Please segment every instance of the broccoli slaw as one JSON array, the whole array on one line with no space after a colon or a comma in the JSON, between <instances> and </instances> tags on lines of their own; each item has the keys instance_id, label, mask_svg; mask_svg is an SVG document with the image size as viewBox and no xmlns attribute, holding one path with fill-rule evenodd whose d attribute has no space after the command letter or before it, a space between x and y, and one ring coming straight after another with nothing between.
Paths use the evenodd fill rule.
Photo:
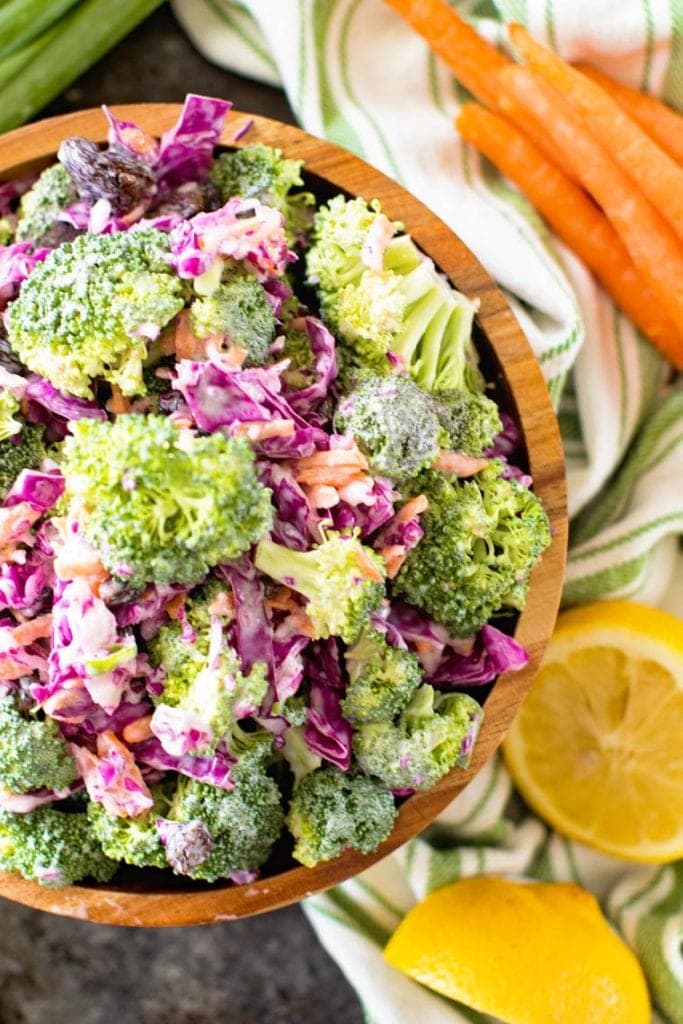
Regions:
<instances>
[{"instance_id":1,"label":"broccoli slaw","mask_svg":"<svg viewBox=\"0 0 683 1024\"><path fill-rule=\"evenodd\" d=\"M353 848L370 853L391 831L398 801L468 763L482 719L484 695L499 672L522 667L528 656L510 634L534 565L550 540L548 519L515 457L519 441L514 423L489 396L471 337L474 309L376 203L336 196L322 205L304 187L301 164L260 143L218 150L229 103L190 94L177 124L158 140L110 112L107 148L77 137L63 141L57 161L38 177L0 185L0 547L0 867L50 886L111 878L122 865L162 868L202 882L253 880L274 855L310 866Z\"/></svg>"}]
</instances>

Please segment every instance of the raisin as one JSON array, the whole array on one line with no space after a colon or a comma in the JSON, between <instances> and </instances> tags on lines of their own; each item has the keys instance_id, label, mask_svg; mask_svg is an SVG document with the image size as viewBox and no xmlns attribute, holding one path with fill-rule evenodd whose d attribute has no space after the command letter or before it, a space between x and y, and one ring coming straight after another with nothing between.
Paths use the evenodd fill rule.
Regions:
<instances>
[{"instance_id":1,"label":"raisin","mask_svg":"<svg viewBox=\"0 0 683 1024\"><path fill-rule=\"evenodd\" d=\"M115 212L122 213L130 210L149 197L155 186L154 176L149 166L136 156L120 149L110 149L101 152L96 144L84 138L72 137L61 142L58 158L69 173L82 199L92 203L100 199L109 200Z\"/></svg>"}]
</instances>

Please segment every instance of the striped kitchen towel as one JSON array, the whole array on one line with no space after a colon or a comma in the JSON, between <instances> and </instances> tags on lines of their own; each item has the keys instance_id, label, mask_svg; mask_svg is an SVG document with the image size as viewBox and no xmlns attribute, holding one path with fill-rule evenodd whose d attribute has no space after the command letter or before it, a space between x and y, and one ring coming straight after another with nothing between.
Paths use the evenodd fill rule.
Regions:
<instances>
[{"instance_id":1,"label":"striped kitchen towel","mask_svg":"<svg viewBox=\"0 0 683 1024\"><path fill-rule=\"evenodd\" d=\"M637 953L645 973L654 1007L652 1024L683 1024L683 862L662 866L636 866L596 852L549 831L536 817L522 813L501 758L491 760L438 820L438 847L431 844L429 831L363 873L327 893L308 900L303 907L323 944L358 992L368 1024L486 1024L491 1019L436 996L389 966L383 959L382 948L408 910L433 890L463 877L482 874L549 881L572 881L594 892L615 928Z\"/></svg>"},{"instance_id":2,"label":"striped kitchen towel","mask_svg":"<svg viewBox=\"0 0 683 1024\"><path fill-rule=\"evenodd\" d=\"M581 263L556 240L521 195L454 134L451 121L465 95L446 68L430 54L423 42L380 0L173 0L175 12L200 49L217 63L268 82L282 84L303 128L348 148L400 182L440 215L465 241L504 290L539 359L559 415L567 462L572 531L564 594L565 605L603 598L632 598L661 605L683 616L683 558L679 551L683 521L683 390L662 360L613 305ZM404 913L428 891L459 877L478 873L577 881L595 892L612 921L640 956L656 1007L654 1021L683 1024L683 864L638 869L551 834L536 818L511 814L516 799L501 761L488 765L440 819L438 849L425 834L363 874L304 906L321 940L357 990L369 1024L452 1024L485 1019L434 996L384 963L380 948ZM584 60L631 85L659 95L683 111L683 0L455 0L454 5L489 39L504 45L504 22L518 20L569 60Z\"/></svg>"},{"instance_id":3,"label":"striped kitchen towel","mask_svg":"<svg viewBox=\"0 0 683 1024\"><path fill-rule=\"evenodd\" d=\"M176 13L198 46L214 61L268 82L281 82L302 126L355 152L403 184L442 217L465 241L505 291L538 356L560 416L568 467L570 510L574 526L564 594L566 604L607 597L633 598L657 604L675 573L683 516L683 434L678 428L681 397L672 387L665 363L612 304L583 266L550 234L526 201L453 131L452 119L464 95L448 70L430 54L424 43L380 0L173 0ZM504 44L504 21L515 19L570 59L584 59L629 83L661 95L679 109L683 108L683 0L463 0L455 4L489 38Z\"/></svg>"}]
</instances>

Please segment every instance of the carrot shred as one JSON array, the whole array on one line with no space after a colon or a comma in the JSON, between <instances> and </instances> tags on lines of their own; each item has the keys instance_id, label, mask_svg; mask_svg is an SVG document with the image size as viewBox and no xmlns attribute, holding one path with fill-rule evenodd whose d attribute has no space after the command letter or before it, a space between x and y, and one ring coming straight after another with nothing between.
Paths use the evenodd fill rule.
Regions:
<instances>
[{"instance_id":1,"label":"carrot shred","mask_svg":"<svg viewBox=\"0 0 683 1024\"><path fill-rule=\"evenodd\" d=\"M175 356L178 360L187 359L201 359L205 354L205 342L197 338L191 329L189 313L185 309L176 318L174 341Z\"/></svg>"},{"instance_id":2,"label":"carrot shred","mask_svg":"<svg viewBox=\"0 0 683 1024\"><path fill-rule=\"evenodd\" d=\"M589 65L580 63L575 65L575 69L605 90L622 109L631 118L674 160L683 166L683 117L664 103L654 97L631 88L615 80Z\"/></svg>"},{"instance_id":3,"label":"carrot shred","mask_svg":"<svg viewBox=\"0 0 683 1024\"><path fill-rule=\"evenodd\" d=\"M461 18L446 0L386 0L389 6L421 35L432 51L441 58L465 87L486 105L495 107L497 103L497 73L511 62L506 57L479 35L474 28Z\"/></svg>"},{"instance_id":4,"label":"carrot shred","mask_svg":"<svg viewBox=\"0 0 683 1024\"><path fill-rule=\"evenodd\" d=\"M216 615L232 619L236 616L236 605L234 596L231 591L225 591L221 590L216 595L208 606L208 611L210 615Z\"/></svg>"},{"instance_id":5,"label":"carrot shred","mask_svg":"<svg viewBox=\"0 0 683 1024\"><path fill-rule=\"evenodd\" d=\"M625 245L636 267L650 286L679 335L683 338L683 294L680 283L683 279L683 249L670 227L627 174L591 135L585 127L581 117L555 89L528 69L519 66L505 69L500 75L503 107L508 94L526 109L530 117L543 125L555 144L564 150L576 176L602 208ZM683 350L672 354L674 365L683 369Z\"/></svg>"},{"instance_id":6,"label":"carrot shred","mask_svg":"<svg viewBox=\"0 0 683 1024\"><path fill-rule=\"evenodd\" d=\"M108 406L111 412L117 415L130 412L131 408L131 402L122 392L118 385L112 383L111 388L112 394Z\"/></svg>"},{"instance_id":7,"label":"carrot shred","mask_svg":"<svg viewBox=\"0 0 683 1024\"><path fill-rule=\"evenodd\" d=\"M385 563L387 578L394 579L405 561L407 553L404 545L398 544L396 545L389 545L381 549L379 553Z\"/></svg>"},{"instance_id":8,"label":"carrot shred","mask_svg":"<svg viewBox=\"0 0 683 1024\"><path fill-rule=\"evenodd\" d=\"M169 617L175 620L179 619L181 610L186 600L186 593L181 593L176 595L167 602L164 607L164 610Z\"/></svg>"},{"instance_id":9,"label":"carrot shred","mask_svg":"<svg viewBox=\"0 0 683 1024\"><path fill-rule=\"evenodd\" d=\"M152 715L147 715L127 724L122 731L121 735L126 744L133 744L145 741L154 735L151 729L151 725Z\"/></svg>"},{"instance_id":10,"label":"carrot shred","mask_svg":"<svg viewBox=\"0 0 683 1024\"><path fill-rule=\"evenodd\" d=\"M586 129L615 162L628 174L671 227L679 239L683 241L683 169L644 132L602 88L573 68L552 51L536 41L521 24L513 24L508 27L511 42L534 72L547 83L563 95L580 115Z\"/></svg>"},{"instance_id":11,"label":"carrot shred","mask_svg":"<svg viewBox=\"0 0 683 1024\"><path fill-rule=\"evenodd\" d=\"M275 419L268 421L246 421L236 424L232 430L233 436L245 436L253 443L274 437L284 437L293 435L297 426L292 419Z\"/></svg>"},{"instance_id":12,"label":"carrot shred","mask_svg":"<svg viewBox=\"0 0 683 1024\"><path fill-rule=\"evenodd\" d=\"M465 104L454 121L461 137L474 145L527 196L562 241L587 265L614 300L651 342L673 363L679 357L683 342L670 320L663 312L652 290L641 277L621 240L606 217L590 198L557 167L547 159L525 135L503 118L475 104Z\"/></svg>"},{"instance_id":13,"label":"carrot shred","mask_svg":"<svg viewBox=\"0 0 683 1024\"><path fill-rule=\"evenodd\" d=\"M307 490L308 497L312 506L316 509L328 509L334 507L340 503L340 495L335 487L327 484L315 484L311 486L305 485Z\"/></svg>"},{"instance_id":14,"label":"carrot shred","mask_svg":"<svg viewBox=\"0 0 683 1024\"><path fill-rule=\"evenodd\" d=\"M382 582L384 577L377 565L369 556L365 551L359 548L356 553L356 561L363 576L367 579L377 582Z\"/></svg>"},{"instance_id":15,"label":"carrot shred","mask_svg":"<svg viewBox=\"0 0 683 1024\"><path fill-rule=\"evenodd\" d=\"M274 594L265 598L264 603L266 607L274 611L297 612L301 610L299 605L292 590L286 586L282 586L277 589Z\"/></svg>"},{"instance_id":16,"label":"carrot shred","mask_svg":"<svg viewBox=\"0 0 683 1024\"><path fill-rule=\"evenodd\" d=\"M47 613L30 620L27 620L20 625L13 628L12 635L16 642L21 646L27 646L37 639L49 637L51 633L52 623L52 613Z\"/></svg>"},{"instance_id":17,"label":"carrot shred","mask_svg":"<svg viewBox=\"0 0 683 1024\"><path fill-rule=\"evenodd\" d=\"M445 449L441 449L437 458L434 463L434 467L441 472L450 473L454 473L463 478L470 477L484 469L489 463L489 459L485 458L475 458L460 452Z\"/></svg>"}]
</instances>

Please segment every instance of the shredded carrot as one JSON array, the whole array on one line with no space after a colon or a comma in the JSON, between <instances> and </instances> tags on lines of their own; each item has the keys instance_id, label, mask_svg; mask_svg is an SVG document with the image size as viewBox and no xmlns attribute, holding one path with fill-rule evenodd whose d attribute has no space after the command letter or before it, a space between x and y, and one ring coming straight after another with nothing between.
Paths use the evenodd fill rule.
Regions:
<instances>
[{"instance_id":1,"label":"shredded carrot","mask_svg":"<svg viewBox=\"0 0 683 1024\"><path fill-rule=\"evenodd\" d=\"M363 549L359 548L356 553L356 560L359 568L363 576L367 579L377 582L382 582L384 578L382 573L377 565Z\"/></svg>"},{"instance_id":2,"label":"shredded carrot","mask_svg":"<svg viewBox=\"0 0 683 1024\"><path fill-rule=\"evenodd\" d=\"M122 737L126 744L131 744L138 743L151 738L154 735L150 726L152 715L147 715L127 724L122 731Z\"/></svg>"},{"instance_id":3,"label":"shredded carrot","mask_svg":"<svg viewBox=\"0 0 683 1024\"><path fill-rule=\"evenodd\" d=\"M459 16L446 0L385 0L391 7L422 36L432 51L441 58L465 87L485 104L496 107L497 90L496 73L511 62L492 45L479 36L475 30Z\"/></svg>"},{"instance_id":4,"label":"shredded carrot","mask_svg":"<svg viewBox=\"0 0 683 1024\"><path fill-rule=\"evenodd\" d=\"M163 330L160 335L158 340L159 350L162 355L173 355L175 352L175 335L176 333L174 325L170 325Z\"/></svg>"},{"instance_id":5,"label":"shredded carrot","mask_svg":"<svg viewBox=\"0 0 683 1024\"><path fill-rule=\"evenodd\" d=\"M176 317L174 344L176 359L200 359L204 357L206 349L206 344L195 336L191 328L189 312L185 309Z\"/></svg>"},{"instance_id":6,"label":"shredded carrot","mask_svg":"<svg viewBox=\"0 0 683 1024\"><path fill-rule=\"evenodd\" d=\"M208 611L210 615L216 615L232 619L235 617L236 607L234 595L228 591L219 591L208 606Z\"/></svg>"},{"instance_id":7,"label":"shredded carrot","mask_svg":"<svg viewBox=\"0 0 683 1024\"><path fill-rule=\"evenodd\" d=\"M78 578L83 578L89 581L94 585L105 581L110 575L95 551L83 538L77 535L69 536L54 560L54 571L59 580L72 580Z\"/></svg>"},{"instance_id":8,"label":"shredded carrot","mask_svg":"<svg viewBox=\"0 0 683 1024\"><path fill-rule=\"evenodd\" d=\"M0 508L0 546L4 548L5 546L21 539L25 532L40 517L40 512L36 511L26 502L18 502L17 504L7 507Z\"/></svg>"},{"instance_id":9,"label":"shredded carrot","mask_svg":"<svg viewBox=\"0 0 683 1024\"><path fill-rule=\"evenodd\" d=\"M204 340L205 351L208 357L212 359L228 370L235 370L240 368L246 360L248 353L245 349L237 345L233 345L225 346L225 337L222 335L212 335Z\"/></svg>"},{"instance_id":10,"label":"shredded carrot","mask_svg":"<svg viewBox=\"0 0 683 1024\"><path fill-rule=\"evenodd\" d=\"M581 117L555 89L525 67L512 67L501 72L500 78L504 91L501 97L503 105L508 94L527 109L530 117L543 124L556 145L564 149L568 161L586 189L600 205L620 236L634 263L655 294L679 335L683 338L683 250L672 230L631 179L584 127ZM677 357L676 366L683 369L683 351Z\"/></svg>"},{"instance_id":11,"label":"shredded carrot","mask_svg":"<svg viewBox=\"0 0 683 1024\"><path fill-rule=\"evenodd\" d=\"M253 443L273 437L286 437L294 434L296 426L293 420L287 419L275 419L268 421L246 421L236 424L232 431L233 436L245 436Z\"/></svg>"},{"instance_id":12,"label":"shredded carrot","mask_svg":"<svg viewBox=\"0 0 683 1024\"><path fill-rule=\"evenodd\" d=\"M131 405L130 401L122 392L118 385L111 384L112 395L108 405L109 410L115 414L122 414L129 413L131 409Z\"/></svg>"},{"instance_id":13,"label":"shredded carrot","mask_svg":"<svg viewBox=\"0 0 683 1024\"><path fill-rule=\"evenodd\" d=\"M434 467L438 470L445 473L454 473L463 478L470 477L484 469L489 463L488 458L475 458L460 452L445 449L441 449L437 458L434 463Z\"/></svg>"},{"instance_id":14,"label":"shredded carrot","mask_svg":"<svg viewBox=\"0 0 683 1024\"><path fill-rule=\"evenodd\" d=\"M185 603L187 595L184 593L180 593L171 598L164 606L164 610L171 619L178 620L180 617L181 610Z\"/></svg>"},{"instance_id":15,"label":"shredded carrot","mask_svg":"<svg viewBox=\"0 0 683 1024\"><path fill-rule=\"evenodd\" d=\"M642 129L666 152L683 166L683 117L660 100L631 88L617 81L588 65L576 63L575 68L610 94L626 114L639 124Z\"/></svg>"},{"instance_id":16,"label":"shredded carrot","mask_svg":"<svg viewBox=\"0 0 683 1024\"><path fill-rule=\"evenodd\" d=\"M272 610L276 611L297 612L301 610L299 605L292 590L286 586L282 586L273 594L264 600L265 605Z\"/></svg>"},{"instance_id":17,"label":"shredded carrot","mask_svg":"<svg viewBox=\"0 0 683 1024\"><path fill-rule=\"evenodd\" d=\"M350 467L367 472L369 468L367 460L354 442L349 448L337 448L326 451L318 451L311 455L303 457L297 461L297 469L305 470L310 468L325 467L334 467L345 468Z\"/></svg>"},{"instance_id":18,"label":"shredded carrot","mask_svg":"<svg viewBox=\"0 0 683 1024\"><path fill-rule=\"evenodd\" d=\"M334 507L340 503L340 495L335 487L327 484L318 484L306 487L307 494L311 504L316 509L328 509Z\"/></svg>"},{"instance_id":19,"label":"shredded carrot","mask_svg":"<svg viewBox=\"0 0 683 1024\"><path fill-rule=\"evenodd\" d=\"M12 634L17 643L21 646L27 646L37 639L49 637L51 633L52 623L52 617L51 613L46 613L31 620L27 620L20 625L13 628Z\"/></svg>"},{"instance_id":20,"label":"shredded carrot","mask_svg":"<svg viewBox=\"0 0 683 1024\"><path fill-rule=\"evenodd\" d=\"M456 118L456 126L462 137L477 147L496 167L519 187L543 216L558 236L592 271L613 299L660 351L674 363L683 343L670 320L662 311L658 300L638 272L621 240L603 213L580 188L552 163L515 127L502 118L475 104L465 104Z\"/></svg>"},{"instance_id":21,"label":"shredded carrot","mask_svg":"<svg viewBox=\"0 0 683 1024\"><path fill-rule=\"evenodd\" d=\"M329 487L334 487L339 490L353 483L370 479L366 474L353 467L334 466L324 467L320 466L305 470L295 470L294 474L296 481L305 486L312 487L324 486Z\"/></svg>"},{"instance_id":22,"label":"shredded carrot","mask_svg":"<svg viewBox=\"0 0 683 1024\"><path fill-rule=\"evenodd\" d=\"M391 521L393 525L399 525L408 522L427 510L429 506L429 502L426 496L421 494L407 501L398 511Z\"/></svg>"},{"instance_id":23,"label":"shredded carrot","mask_svg":"<svg viewBox=\"0 0 683 1024\"><path fill-rule=\"evenodd\" d=\"M316 631L310 618L303 610L299 609L291 612L287 619L287 623L292 630L292 635L297 634L314 638L316 637Z\"/></svg>"},{"instance_id":24,"label":"shredded carrot","mask_svg":"<svg viewBox=\"0 0 683 1024\"><path fill-rule=\"evenodd\" d=\"M569 100L582 119L586 129L615 162L629 175L675 232L679 239L683 241L683 169L640 128L602 88L566 63L559 56L536 41L522 25L514 24L509 27L510 39L531 69L546 82Z\"/></svg>"},{"instance_id":25,"label":"shredded carrot","mask_svg":"<svg viewBox=\"0 0 683 1024\"><path fill-rule=\"evenodd\" d=\"M398 572L405 561L407 552L404 545L399 544L395 545L389 545L381 549L379 553L385 563L387 578L394 579Z\"/></svg>"}]
</instances>

